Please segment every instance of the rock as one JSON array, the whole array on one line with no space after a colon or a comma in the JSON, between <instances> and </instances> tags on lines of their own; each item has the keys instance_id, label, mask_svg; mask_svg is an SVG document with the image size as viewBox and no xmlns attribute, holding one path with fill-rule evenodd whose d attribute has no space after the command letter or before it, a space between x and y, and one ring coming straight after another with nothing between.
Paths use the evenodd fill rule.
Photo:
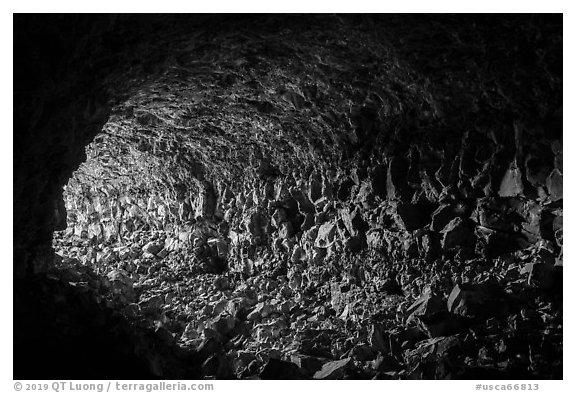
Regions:
<instances>
[{"instance_id":1,"label":"rock","mask_svg":"<svg viewBox=\"0 0 576 393\"><path fill-rule=\"evenodd\" d=\"M455 218L454 208L450 205L442 205L435 210L432 215L432 220L430 229L436 232L440 232L449 222Z\"/></svg>"},{"instance_id":2,"label":"rock","mask_svg":"<svg viewBox=\"0 0 576 393\"><path fill-rule=\"evenodd\" d=\"M342 311L345 306L346 300L345 295L342 294L340 284L338 283L331 283L330 287L331 297L330 303L338 316Z\"/></svg>"},{"instance_id":3,"label":"rock","mask_svg":"<svg viewBox=\"0 0 576 393\"><path fill-rule=\"evenodd\" d=\"M378 288L381 292L386 294L387 295L396 295L403 296L404 292L402 288L395 277L393 278L386 278Z\"/></svg>"},{"instance_id":4,"label":"rock","mask_svg":"<svg viewBox=\"0 0 576 393\"><path fill-rule=\"evenodd\" d=\"M314 226L315 219L314 218L314 214L310 213L306 213L304 216L304 220L301 226L301 231L307 231Z\"/></svg>"},{"instance_id":5,"label":"rock","mask_svg":"<svg viewBox=\"0 0 576 393\"><path fill-rule=\"evenodd\" d=\"M225 337L233 330L235 326L237 321L234 317L230 315L223 314L210 321L207 325L207 327L214 330L224 337Z\"/></svg>"},{"instance_id":6,"label":"rock","mask_svg":"<svg viewBox=\"0 0 576 393\"><path fill-rule=\"evenodd\" d=\"M307 259L307 255L305 250L301 247L299 246L295 246L292 252L292 254L290 260L294 263L305 261Z\"/></svg>"},{"instance_id":7,"label":"rock","mask_svg":"<svg viewBox=\"0 0 576 393\"><path fill-rule=\"evenodd\" d=\"M398 361L393 356L387 355L378 354L378 356L371 362L371 367L376 371L381 372L400 371L402 367Z\"/></svg>"},{"instance_id":8,"label":"rock","mask_svg":"<svg viewBox=\"0 0 576 393\"><path fill-rule=\"evenodd\" d=\"M218 238L210 238L212 239L208 239L208 245L212 248L214 253L219 257L222 258L226 258L228 254L229 250L229 247L227 242L222 239Z\"/></svg>"},{"instance_id":9,"label":"rock","mask_svg":"<svg viewBox=\"0 0 576 393\"><path fill-rule=\"evenodd\" d=\"M146 245L142 247L142 251L154 255L158 254L163 248L163 245L157 242L152 241L152 242L147 243Z\"/></svg>"},{"instance_id":10,"label":"rock","mask_svg":"<svg viewBox=\"0 0 576 393\"><path fill-rule=\"evenodd\" d=\"M169 255L169 251L165 249L162 249L161 251L157 253L157 257L162 259Z\"/></svg>"},{"instance_id":11,"label":"rock","mask_svg":"<svg viewBox=\"0 0 576 393\"><path fill-rule=\"evenodd\" d=\"M304 374L311 376L316 372L322 368L323 362L319 359L315 357L298 354L291 356L291 362L297 365Z\"/></svg>"},{"instance_id":12,"label":"rock","mask_svg":"<svg viewBox=\"0 0 576 393\"><path fill-rule=\"evenodd\" d=\"M131 301L135 300L136 295L134 289L132 279L130 278L128 273L120 269L117 269L110 272L106 277L109 281L111 286L111 290L113 294L117 296L122 297L131 302Z\"/></svg>"},{"instance_id":13,"label":"rock","mask_svg":"<svg viewBox=\"0 0 576 393\"><path fill-rule=\"evenodd\" d=\"M450 221L441 232L443 234L442 247L444 250L467 249L474 249L476 242L476 238L473 230L471 221L458 217Z\"/></svg>"},{"instance_id":14,"label":"rock","mask_svg":"<svg viewBox=\"0 0 576 393\"><path fill-rule=\"evenodd\" d=\"M513 197L523 195L524 189L522 182L522 174L515 159L510 165L501 182L498 193L502 197Z\"/></svg>"},{"instance_id":15,"label":"rock","mask_svg":"<svg viewBox=\"0 0 576 393\"><path fill-rule=\"evenodd\" d=\"M518 213L517 210L521 210L522 201L518 198L485 198L478 201L478 204L474 216L480 226L494 230L505 232L513 232L517 226L521 224L522 218Z\"/></svg>"},{"instance_id":16,"label":"rock","mask_svg":"<svg viewBox=\"0 0 576 393\"><path fill-rule=\"evenodd\" d=\"M345 249L353 253L357 253L361 251L365 246L366 243L365 243L364 239L357 237L349 237L351 238L347 238L344 242Z\"/></svg>"},{"instance_id":17,"label":"rock","mask_svg":"<svg viewBox=\"0 0 576 393\"><path fill-rule=\"evenodd\" d=\"M430 338L452 335L466 331L469 326L469 323L467 319L461 316L453 314L445 310L442 311L429 316L423 315L416 316L420 325Z\"/></svg>"},{"instance_id":18,"label":"rock","mask_svg":"<svg viewBox=\"0 0 576 393\"><path fill-rule=\"evenodd\" d=\"M184 331L181 336L181 340L192 340L198 338L198 333L196 329L196 327L194 323L188 323Z\"/></svg>"},{"instance_id":19,"label":"rock","mask_svg":"<svg viewBox=\"0 0 576 393\"><path fill-rule=\"evenodd\" d=\"M278 235L280 239L287 239L292 237L294 233L294 231L293 226L291 222L284 222L280 224L280 229L279 227Z\"/></svg>"},{"instance_id":20,"label":"rock","mask_svg":"<svg viewBox=\"0 0 576 393\"><path fill-rule=\"evenodd\" d=\"M317 236L315 242L315 247L322 248L327 248L331 246L335 241L336 229L336 224L333 222L327 222L319 227Z\"/></svg>"},{"instance_id":21,"label":"rock","mask_svg":"<svg viewBox=\"0 0 576 393\"><path fill-rule=\"evenodd\" d=\"M285 380L304 379L305 375L301 371L298 365L294 363L277 359L271 358L267 362L259 376L264 380Z\"/></svg>"},{"instance_id":22,"label":"rock","mask_svg":"<svg viewBox=\"0 0 576 393\"><path fill-rule=\"evenodd\" d=\"M389 200L403 200L407 195L407 190L408 188L407 177L409 165L406 159L402 157L394 157L389 162L387 178L387 195Z\"/></svg>"},{"instance_id":23,"label":"rock","mask_svg":"<svg viewBox=\"0 0 576 393\"><path fill-rule=\"evenodd\" d=\"M554 169L547 178L546 183L547 188L550 195L550 199L553 201L561 200L563 197L563 178L562 174L558 169Z\"/></svg>"},{"instance_id":24,"label":"rock","mask_svg":"<svg viewBox=\"0 0 576 393\"><path fill-rule=\"evenodd\" d=\"M196 351L198 357L202 362L207 359L214 354L223 351L223 347L222 343L218 340L214 338L206 338L201 342Z\"/></svg>"},{"instance_id":25,"label":"rock","mask_svg":"<svg viewBox=\"0 0 576 393\"><path fill-rule=\"evenodd\" d=\"M389 334L385 330L383 326L378 324L374 324L370 326L368 337L368 342L378 351L382 353L386 353L390 351Z\"/></svg>"},{"instance_id":26,"label":"rock","mask_svg":"<svg viewBox=\"0 0 576 393\"><path fill-rule=\"evenodd\" d=\"M421 359L431 355L437 357L445 357L443 356L454 354L459 351L462 345L462 341L457 337L438 337L426 340L419 343L417 348L411 351L407 355L410 361L418 361Z\"/></svg>"},{"instance_id":27,"label":"rock","mask_svg":"<svg viewBox=\"0 0 576 393\"><path fill-rule=\"evenodd\" d=\"M499 315L503 313L506 309L504 301L505 297L504 291L500 288L486 284L458 284L452 290L448 299L447 306L449 312L466 317L473 318L479 318Z\"/></svg>"},{"instance_id":28,"label":"rock","mask_svg":"<svg viewBox=\"0 0 576 393\"><path fill-rule=\"evenodd\" d=\"M528 274L528 284L544 290L555 290L561 293L562 289L562 267L547 263L529 263L521 271L522 274Z\"/></svg>"},{"instance_id":29,"label":"rock","mask_svg":"<svg viewBox=\"0 0 576 393\"><path fill-rule=\"evenodd\" d=\"M229 379L232 375L232 369L228 360L224 354L219 353L209 357L203 362L201 366L202 374L205 377L212 377L218 379Z\"/></svg>"},{"instance_id":30,"label":"rock","mask_svg":"<svg viewBox=\"0 0 576 393\"><path fill-rule=\"evenodd\" d=\"M340 201L346 201L350 198L352 191L353 188L355 184L353 180L349 179L345 179L343 180L342 180L338 188L336 193L337 197Z\"/></svg>"},{"instance_id":31,"label":"rock","mask_svg":"<svg viewBox=\"0 0 576 393\"><path fill-rule=\"evenodd\" d=\"M330 362L324 364L321 370L317 371L314 375L313 379L339 379L344 377L345 373L349 366L352 360L350 357L344 359Z\"/></svg>"},{"instance_id":32,"label":"rock","mask_svg":"<svg viewBox=\"0 0 576 393\"><path fill-rule=\"evenodd\" d=\"M522 222L522 233L527 240L532 243L536 243L542 236L540 232L541 230L541 217L542 209L539 204L533 201L530 201L525 204L525 207L522 212L522 215L524 219L524 222Z\"/></svg>"},{"instance_id":33,"label":"rock","mask_svg":"<svg viewBox=\"0 0 576 393\"><path fill-rule=\"evenodd\" d=\"M272 313L276 311L271 305L264 303L258 303L253 311L250 312L247 317L247 320L252 321L258 321L263 318L267 317Z\"/></svg>"},{"instance_id":34,"label":"rock","mask_svg":"<svg viewBox=\"0 0 576 393\"><path fill-rule=\"evenodd\" d=\"M367 244L369 248L376 249L381 249L388 250L389 243L384 232L377 230L371 230L367 232L366 239Z\"/></svg>"},{"instance_id":35,"label":"rock","mask_svg":"<svg viewBox=\"0 0 576 393\"><path fill-rule=\"evenodd\" d=\"M563 153L561 149L556 155L554 159L554 164L556 169L558 169L561 173L563 170Z\"/></svg>"},{"instance_id":36,"label":"rock","mask_svg":"<svg viewBox=\"0 0 576 393\"><path fill-rule=\"evenodd\" d=\"M360 204L363 208L368 210L373 208L377 205L374 191L372 182L368 180L364 180L361 184L359 188L358 192L353 202Z\"/></svg>"},{"instance_id":37,"label":"rock","mask_svg":"<svg viewBox=\"0 0 576 393\"><path fill-rule=\"evenodd\" d=\"M202 268L205 273L222 274L226 271L227 267L227 262L224 258L214 255L210 255L203 260L203 264Z\"/></svg>"},{"instance_id":38,"label":"rock","mask_svg":"<svg viewBox=\"0 0 576 393\"><path fill-rule=\"evenodd\" d=\"M404 316L404 320L408 322L418 316L431 317L442 312L446 311L446 302L442 296L437 295L433 295L429 293L422 296L418 299L405 311Z\"/></svg>"},{"instance_id":39,"label":"rock","mask_svg":"<svg viewBox=\"0 0 576 393\"><path fill-rule=\"evenodd\" d=\"M563 216L561 215L554 218L553 222L554 240L555 240L557 245L562 248L563 246Z\"/></svg>"},{"instance_id":40,"label":"rock","mask_svg":"<svg viewBox=\"0 0 576 393\"><path fill-rule=\"evenodd\" d=\"M552 168L545 162L551 162L550 157L547 157L548 154L553 154L548 150L546 151L540 148L540 151L534 152L528 155L525 160L526 175L526 179L535 187L544 186L546 183L546 179Z\"/></svg>"},{"instance_id":41,"label":"rock","mask_svg":"<svg viewBox=\"0 0 576 393\"><path fill-rule=\"evenodd\" d=\"M217 277L214 281L214 286L217 290L222 291L224 291L230 289L230 283L227 277Z\"/></svg>"},{"instance_id":42,"label":"rock","mask_svg":"<svg viewBox=\"0 0 576 393\"><path fill-rule=\"evenodd\" d=\"M142 310L146 313L154 314L159 312L161 307L165 304L165 300L163 295L155 295L147 299L143 300L138 303Z\"/></svg>"},{"instance_id":43,"label":"rock","mask_svg":"<svg viewBox=\"0 0 576 393\"><path fill-rule=\"evenodd\" d=\"M310 176L309 183L309 191L308 196L310 201L314 203L321 198L322 194L322 177L316 172L315 172Z\"/></svg>"},{"instance_id":44,"label":"rock","mask_svg":"<svg viewBox=\"0 0 576 393\"><path fill-rule=\"evenodd\" d=\"M232 362L232 366L235 373L239 375L245 371L248 366L252 361L256 360L256 356L252 353L247 351L238 351L236 355L237 357Z\"/></svg>"},{"instance_id":45,"label":"rock","mask_svg":"<svg viewBox=\"0 0 576 393\"><path fill-rule=\"evenodd\" d=\"M426 333L420 327L416 326L412 326L410 327L397 329L390 333L390 351L393 355L400 356L404 349L414 347L415 344L427 338Z\"/></svg>"},{"instance_id":46,"label":"rock","mask_svg":"<svg viewBox=\"0 0 576 393\"><path fill-rule=\"evenodd\" d=\"M363 236L369 227L362 217L362 215L359 208L357 207L353 210L340 210L340 216L344 225L351 236L356 237Z\"/></svg>"},{"instance_id":47,"label":"rock","mask_svg":"<svg viewBox=\"0 0 576 393\"><path fill-rule=\"evenodd\" d=\"M320 265L326 256L328 251L324 248L319 247L321 248L315 248L313 252L311 264L316 265Z\"/></svg>"},{"instance_id":48,"label":"rock","mask_svg":"<svg viewBox=\"0 0 576 393\"><path fill-rule=\"evenodd\" d=\"M368 345L362 345L356 346L350 351L350 356L354 359L358 361L364 362L369 361L376 359L378 352L372 347Z\"/></svg>"},{"instance_id":49,"label":"rock","mask_svg":"<svg viewBox=\"0 0 576 393\"><path fill-rule=\"evenodd\" d=\"M413 231L422 228L430 222L430 212L422 204L402 203L397 204L395 219L400 227L407 231Z\"/></svg>"}]
</instances>

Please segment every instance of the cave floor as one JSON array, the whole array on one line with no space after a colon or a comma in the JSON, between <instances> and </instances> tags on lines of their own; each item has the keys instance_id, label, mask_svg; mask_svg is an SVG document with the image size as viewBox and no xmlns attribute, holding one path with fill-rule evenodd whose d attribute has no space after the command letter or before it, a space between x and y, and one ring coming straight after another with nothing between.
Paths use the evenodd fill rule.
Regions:
<instances>
[{"instance_id":1,"label":"cave floor","mask_svg":"<svg viewBox=\"0 0 576 393\"><path fill-rule=\"evenodd\" d=\"M562 312L561 287L551 285L555 271L543 271L530 261L537 249L528 249L498 259L495 263L449 261L411 261L409 270L405 261L387 260L376 253L328 258L319 266L304 265L294 270L292 262L281 263L269 253L249 265L231 262L222 274L208 273L206 261L195 257L200 250L191 247L167 252L161 246L169 236L164 231L136 231L120 243L94 244L65 232L55 232L54 245L59 257L52 274L61 281L89 294L96 302L121 314L133 328L150 332L172 353L194 358L201 377L223 379L238 378L397 379L562 378ZM190 366L163 360L154 348L140 349L137 353L158 377L182 376L174 368ZM171 372L164 370L170 364Z\"/></svg>"}]
</instances>

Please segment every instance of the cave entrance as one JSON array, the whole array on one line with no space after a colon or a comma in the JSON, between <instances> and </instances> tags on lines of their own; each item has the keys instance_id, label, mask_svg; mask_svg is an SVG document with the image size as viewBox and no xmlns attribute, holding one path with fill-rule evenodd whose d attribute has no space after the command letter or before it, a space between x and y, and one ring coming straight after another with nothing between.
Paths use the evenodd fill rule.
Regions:
<instances>
[{"instance_id":1,"label":"cave entrance","mask_svg":"<svg viewBox=\"0 0 576 393\"><path fill-rule=\"evenodd\" d=\"M213 281L219 277L218 289L226 291L226 276L221 274L228 273L229 240L217 187L204 177L203 168L185 155L186 146L178 143L178 139L169 139L120 126L114 115L100 133L86 148L86 159L73 174L64 188L63 205L58 208L60 215L66 217L66 226L61 225L54 234L53 244L56 254L56 267L65 273L72 285L89 287L95 295L128 317L144 319L152 326L162 326L172 341L198 338L193 332L199 329L189 310L202 308L207 300L197 294L199 288L211 298L226 295L214 288Z\"/></svg>"}]
</instances>

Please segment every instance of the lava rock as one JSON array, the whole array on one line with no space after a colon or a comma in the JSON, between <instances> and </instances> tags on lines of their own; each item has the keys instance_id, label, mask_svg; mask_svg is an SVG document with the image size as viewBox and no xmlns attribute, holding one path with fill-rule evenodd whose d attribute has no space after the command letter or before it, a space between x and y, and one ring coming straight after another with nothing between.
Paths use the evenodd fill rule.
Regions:
<instances>
[{"instance_id":1,"label":"lava rock","mask_svg":"<svg viewBox=\"0 0 576 393\"><path fill-rule=\"evenodd\" d=\"M264 380L285 380L304 379L305 375L301 371L298 365L294 363L277 359L271 358L267 362L259 376Z\"/></svg>"},{"instance_id":2,"label":"lava rock","mask_svg":"<svg viewBox=\"0 0 576 393\"><path fill-rule=\"evenodd\" d=\"M165 302L164 295L155 295L147 299L143 300L138 303L143 312L153 314L158 313Z\"/></svg>"},{"instance_id":3,"label":"lava rock","mask_svg":"<svg viewBox=\"0 0 576 393\"><path fill-rule=\"evenodd\" d=\"M402 200L407 194L408 185L407 181L407 177L409 165L406 159L402 157L395 157L390 160L388 168L387 185L387 191L388 199L393 200Z\"/></svg>"},{"instance_id":4,"label":"lava rock","mask_svg":"<svg viewBox=\"0 0 576 393\"><path fill-rule=\"evenodd\" d=\"M344 377L346 372L350 365L352 360L350 357L344 359L330 362L324 364L321 370L317 371L314 375L314 379L340 379Z\"/></svg>"},{"instance_id":5,"label":"lava rock","mask_svg":"<svg viewBox=\"0 0 576 393\"><path fill-rule=\"evenodd\" d=\"M291 362L295 364L299 367L302 372L308 376L312 376L316 372L322 368L323 364L322 360L315 357L298 354L291 356Z\"/></svg>"},{"instance_id":6,"label":"lava rock","mask_svg":"<svg viewBox=\"0 0 576 393\"><path fill-rule=\"evenodd\" d=\"M522 182L522 174L515 160L510 164L510 165L501 182L500 187L498 193L501 197L513 197L518 196L523 194L524 188Z\"/></svg>"},{"instance_id":7,"label":"lava rock","mask_svg":"<svg viewBox=\"0 0 576 393\"><path fill-rule=\"evenodd\" d=\"M331 246L334 242L336 233L336 224L332 222L327 222L319 227L317 236L315 242L315 247L322 248L327 248Z\"/></svg>"},{"instance_id":8,"label":"lava rock","mask_svg":"<svg viewBox=\"0 0 576 393\"><path fill-rule=\"evenodd\" d=\"M142 251L154 255L158 254L163 248L163 245L156 242L150 242L148 243L142 247Z\"/></svg>"},{"instance_id":9,"label":"lava rock","mask_svg":"<svg viewBox=\"0 0 576 393\"><path fill-rule=\"evenodd\" d=\"M442 296L437 295L433 295L429 293L422 296L413 303L405 312L404 317L407 322L417 316L421 316L430 317L434 315L442 312L446 310L446 302Z\"/></svg>"},{"instance_id":10,"label":"lava rock","mask_svg":"<svg viewBox=\"0 0 576 393\"><path fill-rule=\"evenodd\" d=\"M550 199L553 201L561 200L563 197L563 178L562 174L558 169L554 169L547 178L546 183L547 188L550 195Z\"/></svg>"},{"instance_id":11,"label":"lava rock","mask_svg":"<svg viewBox=\"0 0 576 393\"><path fill-rule=\"evenodd\" d=\"M521 273L528 273L528 284L544 290L555 290L561 293L562 289L562 284L563 270L562 266L556 266L552 264L544 263L529 263L522 269Z\"/></svg>"},{"instance_id":12,"label":"lava rock","mask_svg":"<svg viewBox=\"0 0 576 393\"><path fill-rule=\"evenodd\" d=\"M457 217L451 221L441 232L443 234L442 247L444 250L467 249L474 249L476 242L475 234L472 228L472 224L470 220Z\"/></svg>"},{"instance_id":13,"label":"lava rock","mask_svg":"<svg viewBox=\"0 0 576 393\"><path fill-rule=\"evenodd\" d=\"M217 332L222 336L225 337L233 330L236 324L237 320L231 315L221 314L208 323L207 327Z\"/></svg>"},{"instance_id":14,"label":"lava rock","mask_svg":"<svg viewBox=\"0 0 576 393\"><path fill-rule=\"evenodd\" d=\"M435 232L439 232L452 220L456 217L453 207L450 205L442 205L435 210L432 215L432 220L430 229Z\"/></svg>"},{"instance_id":15,"label":"lava rock","mask_svg":"<svg viewBox=\"0 0 576 393\"><path fill-rule=\"evenodd\" d=\"M501 288L486 284L460 284L455 286L451 292L447 303L448 311L455 314L471 318L479 318L500 315L506 311L505 298L505 293Z\"/></svg>"}]
</instances>

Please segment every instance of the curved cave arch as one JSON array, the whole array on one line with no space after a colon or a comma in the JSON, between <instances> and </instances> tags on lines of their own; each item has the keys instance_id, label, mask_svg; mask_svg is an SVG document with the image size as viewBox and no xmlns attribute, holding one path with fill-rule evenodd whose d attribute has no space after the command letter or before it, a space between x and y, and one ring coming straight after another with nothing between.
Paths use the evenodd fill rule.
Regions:
<instances>
[{"instance_id":1,"label":"curved cave arch","mask_svg":"<svg viewBox=\"0 0 576 393\"><path fill-rule=\"evenodd\" d=\"M18 375L70 376L195 378L210 375L226 378L242 376L326 377L307 358L369 360L398 348L377 348L378 333L399 344L461 333L478 315L464 307L456 310L453 301L480 292L491 302L504 293L474 279L523 272L530 288L543 292L556 307L561 298L552 290L562 275L562 20L554 16L424 16L278 15L24 16L15 16L15 103L14 250L16 346L24 350L38 346L47 352L62 347L62 369L51 366L50 356L36 360L35 369L26 374L22 355L14 360ZM295 366L273 359L236 375L227 368L211 340L188 352L174 347L173 332L136 327L77 288L64 275L54 282L53 232L65 230L65 203L83 214L97 200L121 199L123 193L146 204L147 222L143 232L162 231L163 241L186 232L194 215L224 226L225 234L206 235L204 240L225 239L228 275L274 277L258 290L317 295L312 307L322 320L355 320L345 302L349 289L371 288L359 295L372 319L381 314L368 306L386 296L403 296L404 312L420 313L424 323L399 331L347 321L360 332L371 329L371 342L350 344L341 336L342 353L310 352ZM469 364L460 378L482 375L557 378L562 363L525 371L520 364L503 371ZM81 366L72 361L89 334L97 334L94 359ZM337 365L351 378L382 377L381 371L346 362ZM449 300L449 307L435 313L457 328L438 333L426 310ZM421 378L447 377L414 367L408 356L391 368ZM112 351L134 367L122 374L101 348ZM118 230L106 239L111 248L126 222L110 214L108 222ZM542 351L560 352L557 335L542 344ZM46 333L30 344L31 324L45 326ZM187 253L195 244L188 240L166 252ZM56 297L83 299L58 310ZM162 215L148 205L158 198L166 206ZM519 259L507 274L504 268L509 255ZM270 305L259 302L249 306L262 312ZM69 219L82 232L86 220Z\"/></svg>"}]
</instances>

